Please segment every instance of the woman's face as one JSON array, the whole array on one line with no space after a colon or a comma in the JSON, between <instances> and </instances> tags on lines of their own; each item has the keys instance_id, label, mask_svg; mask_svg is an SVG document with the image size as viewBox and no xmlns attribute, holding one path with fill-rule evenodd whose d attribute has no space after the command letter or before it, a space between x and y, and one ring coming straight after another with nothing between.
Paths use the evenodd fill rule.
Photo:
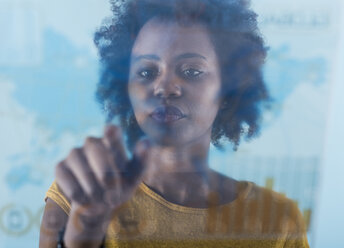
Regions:
<instances>
[{"instance_id":1,"label":"woman's face","mask_svg":"<svg viewBox=\"0 0 344 248\"><path fill-rule=\"evenodd\" d=\"M221 84L220 71L216 53L205 28L198 24L186 26L181 26L174 22L170 22L153 19L143 26L132 49L129 82L129 95L137 122L146 135L161 144L171 146L179 146L202 139L210 143L211 128L219 107L219 95Z\"/></svg>"}]
</instances>

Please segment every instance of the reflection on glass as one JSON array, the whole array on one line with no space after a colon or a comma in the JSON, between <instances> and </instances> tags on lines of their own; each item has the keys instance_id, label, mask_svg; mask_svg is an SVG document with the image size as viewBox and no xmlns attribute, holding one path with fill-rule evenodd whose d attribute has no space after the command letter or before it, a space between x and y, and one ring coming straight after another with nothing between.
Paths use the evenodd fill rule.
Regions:
<instances>
[{"instance_id":1,"label":"reflection on glass","mask_svg":"<svg viewBox=\"0 0 344 248\"><path fill-rule=\"evenodd\" d=\"M111 1L113 14L95 33L94 40L100 55L101 73L96 95L107 117L107 121L102 138L88 137L82 147L73 149L56 167L56 178L47 193L47 201L41 226L40 247L56 247L64 244L68 247L99 247L103 245L112 247L308 247L306 231L311 212L305 209L305 223L296 203L281 194L274 192L274 177L266 177L266 189L253 183L226 176L212 169L209 163L210 144L221 150L228 141L236 152L242 140L250 140L259 134L262 116L267 111L272 100L267 89L262 72L267 50L257 26L256 14L249 7L246 1L202 0L173 0L167 1L147 0L133 1Z\"/></svg>"}]
</instances>

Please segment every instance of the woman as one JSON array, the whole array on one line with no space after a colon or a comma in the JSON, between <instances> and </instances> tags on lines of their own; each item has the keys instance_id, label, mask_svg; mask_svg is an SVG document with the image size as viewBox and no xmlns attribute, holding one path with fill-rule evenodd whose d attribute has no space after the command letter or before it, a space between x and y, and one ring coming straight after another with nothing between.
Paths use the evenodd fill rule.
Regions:
<instances>
[{"instance_id":1,"label":"woman","mask_svg":"<svg viewBox=\"0 0 344 248\"><path fill-rule=\"evenodd\" d=\"M63 237L66 247L100 247L103 240L106 247L308 247L305 231L300 213L292 201L280 195L249 182L237 181L210 169L208 162L208 156L210 143L220 147L222 140L230 140L236 149L242 136L249 139L258 133L260 111L269 98L260 72L267 52L257 28L255 13L248 9L246 1L202 0L132 0L128 1L112 1L114 16L95 33L95 41L101 57L102 73L97 95L110 121L115 118L119 119L132 155L127 155L120 128L112 125L107 125L102 138L87 138L83 147L73 149L69 155L56 166L56 181L47 192L46 205L41 227L40 247L57 247L59 237ZM62 236L60 230L65 230Z\"/></svg>"}]
</instances>

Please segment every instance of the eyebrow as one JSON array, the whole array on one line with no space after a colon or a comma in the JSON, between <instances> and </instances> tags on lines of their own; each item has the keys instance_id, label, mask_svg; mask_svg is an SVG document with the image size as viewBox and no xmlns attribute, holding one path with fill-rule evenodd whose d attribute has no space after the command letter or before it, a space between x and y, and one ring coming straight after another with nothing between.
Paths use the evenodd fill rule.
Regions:
<instances>
[{"instance_id":1,"label":"eyebrow","mask_svg":"<svg viewBox=\"0 0 344 248\"><path fill-rule=\"evenodd\" d=\"M133 64L141 60L145 60L143 59L150 60L159 61L161 60L160 57L154 54L144 54L146 55L141 55L135 56L133 57L132 62ZM207 60L206 57L203 56L197 53L185 53L180 55L179 55L174 58L175 62L176 61L184 59L195 58L200 58L204 60Z\"/></svg>"},{"instance_id":2,"label":"eyebrow","mask_svg":"<svg viewBox=\"0 0 344 248\"><path fill-rule=\"evenodd\" d=\"M139 61L144 59L149 60L151 60L160 61L160 57L156 55L152 54L148 54L144 55L134 56L132 60L132 63L135 63Z\"/></svg>"},{"instance_id":3,"label":"eyebrow","mask_svg":"<svg viewBox=\"0 0 344 248\"><path fill-rule=\"evenodd\" d=\"M203 56L197 53L186 53L182 54L176 57L175 60L178 60L192 58L200 58L204 60L207 60L206 57Z\"/></svg>"}]
</instances>

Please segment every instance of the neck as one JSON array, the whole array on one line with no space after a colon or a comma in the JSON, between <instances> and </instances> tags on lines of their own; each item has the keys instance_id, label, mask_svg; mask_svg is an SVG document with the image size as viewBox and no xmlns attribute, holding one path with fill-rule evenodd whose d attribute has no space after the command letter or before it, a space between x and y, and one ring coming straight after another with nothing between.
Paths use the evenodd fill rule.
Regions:
<instances>
[{"instance_id":1,"label":"neck","mask_svg":"<svg viewBox=\"0 0 344 248\"><path fill-rule=\"evenodd\" d=\"M210 142L210 134L206 137L202 137L202 139L197 142L190 143L182 146L169 146L157 145L153 148L149 157L150 168L152 168L146 175L143 181L166 199L177 204L193 206L205 206L210 189L210 170L208 164L208 157Z\"/></svg>"}]
</instances>

